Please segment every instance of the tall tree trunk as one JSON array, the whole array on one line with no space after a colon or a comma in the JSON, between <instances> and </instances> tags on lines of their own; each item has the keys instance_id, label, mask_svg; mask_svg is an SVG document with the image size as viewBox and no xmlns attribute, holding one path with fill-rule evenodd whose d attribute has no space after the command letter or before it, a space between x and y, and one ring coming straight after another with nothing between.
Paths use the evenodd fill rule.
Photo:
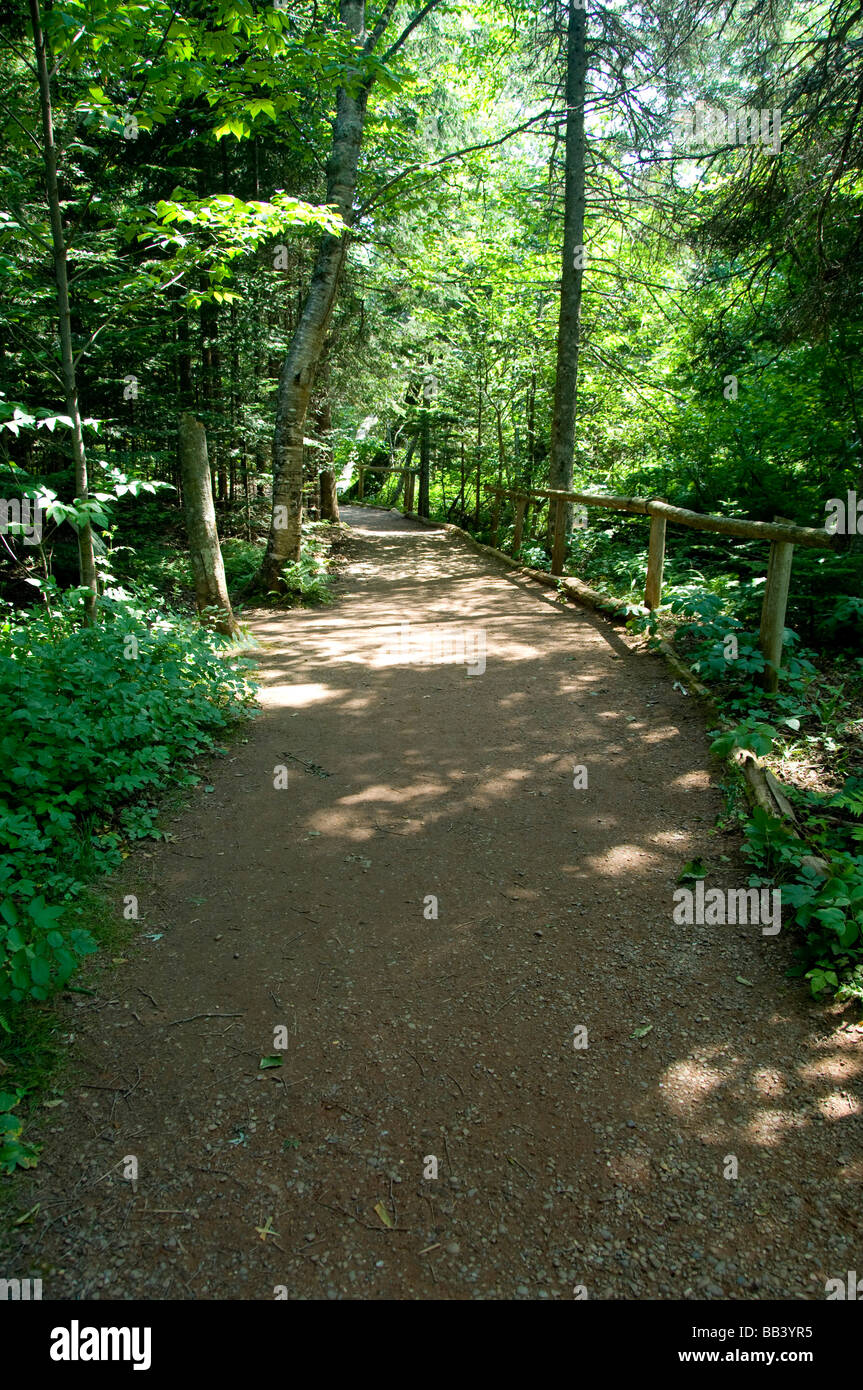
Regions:
<instances>
[{"instance_id":1,"label":"tall tree trunk","mask_svg":"<svg viewBox=\"0 0 863 1390\"><path fill-rule=\"evenodd\" d=\"M284 563L299 560L301 546L304 426L312 386L335 301L347 247L347 234L323 236L306 298L280 375L274 436L273 512L265 555L257 584L268 589L278 588ZM326 204L336 207L347 227L351 226L361 143L370 87L367 83L357 90L338 89L332 153L327 168ZM364 41L365 0L340 0L340 20L359 44Z\"/></svg>"},{"instance_id":2,"label":"tall tree trunk","mask_svg":"<svg viewBox=\"0 0 863 1390\"><path fill-rule=\"evenodd\" d=\"M191 349L187 309L182 303L177 306L176 322L177 328L177 387L180 403L183 409L192 409L197 404L193 377ZM179 299L181 291L177 289L175 298Z\"/></svg>"},{"instance_id":3,"label":"tall tree trunk","mask_svg":"<svg viewBox=\"0 0 863 1390\"><path fill-rule=\"evenodd\" d=\"M432 394L432 384L431 377L428 372L423 380L422 397L423 403L420 414L420 458L418 512L419 517L429 518L430 509L430 429L429 410Z\"/></svg>"},{"instance_id":4,"label":"tall tree trunk","mask_svg":"<svg viewBox=\"0 0 863 1390\"><path fill-rule=\"evenodd\" d=\"M580 319L584 258L585 170L585 139L584 116L587 57L585 41L586 11L578 7L577 0L568 0L568 22L567 45L564 228L556 374L550 452L549 487L567 490L572 488L578 372ZM571 529L572 510L567 508L567 529Z\"/></svg>"},{"instance_id":5,"label":"tall tree trunk","mask_svg":"<svg viewBox=\"0 0 863 1390\"><path fill-rule=\"evenodd\" d=\"M244 496L244 506L246 537L247 541L251 541L251 523L249 477L249 461L247 441L244 436L242 446L242 473Z\"/></svg>"},{"instance_id":6,"label":"tall tree trunk","mask_svg":"<svg viewBox=\"0 0 863 1390\"><path fill-rule=\"evenodd\" d=\"M327 235L322 238L310 283L279 380L274 438L273 510L266 551L255 586L278 588L284 563L299 559L301 546L304 424L312 385L335 302L339 280L347 249L348 236ZM358 84L355 74L350 88L338 88L332 150L327 166L326 204L335 207L347 228L352 226L360 149L369 95L374 79L373 74ZM365 35L365 0L339 0L339 21L366 55L372 54L397 9L397 0L385 0L370 36ZM383 56L384 63L395 54L439 0L427 0Z\"/></svg>"},{"instance_id":7,"label":"tall tree trunk","mask_svg":"<svg viewBox=\"0 0 863 1390\"><path fill-rule=\"evenodd\" d=\"M176 394L182 411L195 409L196 402L187 308L181 303L177 303L174 312L176 339ZM177 490L178 499L182 500L182 481L178 439L177 451L172 468L172 481ZM175 287L171 292L171 298L177 302L183 293L179 287Z\"/></svg>"},{"instance_id":8,"label":"tall tree trunk","mask_svg":"<svg viewBox=\"0 0 863 1390\"><path fill-rule=\"evenodd\" d=\"M239 628L234 617L227 589L225 573L216 524L205 428L190 412L183 412L179 425L180 453L185 513L198 612L202 622L211 623L217 631L231 637L236 636Z\"/></svg>"},{"instance_id":9,"label":"tall tree trunk","mask_svg":"<svg viewBox=\"0 0 863 1390\"><path fill-rule=\"evenodd\" d=\"M332 404L328 391L324 389L318 400L314 413L314 436L317 442L323 445L325 451L315 451L315 457L322 461L329 458L328 462L319 465L316 486L319 519L337 523L340 519L336 486L336 476L332 461L331 437L332 423ZM321 385L322 372L319 368L318 380ZM324 376L330 375L326 369Z\"/></svg>"},{"instance_id":10,"label":"tall tree trunk","mask_svg":"<svg viewBox=\"0 0 863 1390\"><path fill-rule=\"evenodd\" d=\"M478 392L477 425L477 449L476 472L476 492L474 526L479 527L481 494L482 446L482 420L483 384L481 376Z\"/></svg>"},{"instance_id":11,"label":"tall tree trunk","mask_svg":"<svg viewBox=\"0 0 863 1390\"><path fill-rule=\"evenodd\" d=\"M238 447L238 428L240 405L240 372L237 305L233 300L230 309L230 424L229 457L229 502L232 506L235 502Z\"/></svg>"},{"instance_id":12,"label":"tall tree trunk","mask_svg":"<svg viewBox=\"0 0 863 1390\"><path fill-rule=\"evenodd\" d=\"M89 495L87 461L79 402L76 369L73 351L66 242L64 233L59 192L47 47L42 28L39 0L30 0L30 14L39 84L46 186L54 256L62 368L66 412L72 423L72 443L74 463L76 502L87 502ZM81 584L87 591L85 602L85 621L91 625L95 622L98 582L94 554L92 529L88 520L78 526L79 567Z\"/></svg>"},{"instance_id":13,"label":"tall tree trunk","mask_svg":"<svg viewBox=\"0 0 863 1390\"><path fill-rule=\"evenodd\" d=\"M498 486L503 486L503 478L505 463L505 457L502 427L502 412L499 406L493 402L493 408L495 412L496 422L496 430L498 449Z\"/></svg>"},{"instance_id":14,"label":"tall tree trunk","mask_svg":"<svg viewBox=\"0 0 863 1390\"><path fill-rule=\"evenodd\" d=\"M527 453L526 480L527 489L532 490L536 455L535 418L537 374L535 366L531 373L527 401Z\"/></svg>"},{"instance_id":15,"label":"tall tree trunk","mask_svg":"<svg viewBox=\"0 0 863 1390\"><path fill-rule=\"evenodd\" d=\"M320 471L319 479L320 491L320 519L338 524L340 517L337 497L335 472L332 467Z\"/></svg>"},{"instance_id":16,"label":"tall tree trunk","mask_svg":"<svg viewBox=\"0 0 863 1390\"><path fill-rule=\"evenodd\" d=\"M397 505L404 489L405 493L406 506L410 495L410 489L407 485L408 481L408 473L417 442L417 435L412 435L408 442L399 480L395 493L390 504L394 509Z\"/></svg>"},{"instance_id":17,"label":"tall tree trunk","mask_svg":"<svg viewBox=\"0 0 863 1390\"><path fill-rule=\"evenodd\" d=\"M224 452L220 444L220 433L219 422L222 411L222 379L218 305L211 301L203 301L200 312L203 394L206 408L210 415L211 464L218 500L224 504L226 500L226 476Z\"/></svg>"}]
</instances>

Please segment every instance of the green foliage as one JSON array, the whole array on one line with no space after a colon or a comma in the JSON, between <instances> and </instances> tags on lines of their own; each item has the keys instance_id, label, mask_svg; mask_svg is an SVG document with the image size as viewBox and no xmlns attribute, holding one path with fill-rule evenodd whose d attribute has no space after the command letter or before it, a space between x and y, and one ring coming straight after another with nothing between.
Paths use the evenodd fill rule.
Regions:
<instances>
[{"instance_id":1,"label":"green foliage","mask_svg":"<svg viewBox=\"0 0 863 1390\"><path fill-rule=\"evenodd\" d=\"M288 593L303 601L324 605L332 602L333 597L329 584L326 565L312 547L304 546L299 561L286 563L281 570Z\"/></svg>"},{"instance_id":2,"label":"green foliage","mask_svg":"<svg viewBox=\"0 0 863 1390\"><path fill-rule=\"evenodd\" d=\"M790 973L806 977L815 998L829 991L840 999L863 998L863 857L838 850L826 835L813 836L815 850L830 852L830 861L800 862L806 856L800 841L781 821L757 807L746 829L746 855L763 874L781 887L783 905L793 906L792 920L798 929L801 943L796 952L797 964Z\"/></svg>"},{"instance_id":3,"label":"green foliage","mask_svg":"<svg viewBox=\"0 0 863 1390\"><path fill-rule=\"evenodd\" d=\"M316 229L339 235L345 228L338 214L279 193L270 204L255 200L248 203L228 193L201 199L188 195L158 201L155 220L146 208L133 211L121 231L126 241L146 242L164 255L145 271L138 269L139 293L159 289L162 283L195 271L207 273L207 288L189 288L184 299L190 309L199 309L206 300L219 304L241 300L243 294L229 287L234 263L289 231Z\"/></svg>"},{"instance_id":4,"label":"green foliage","mask_svg":"<svg viewBox=\"0 0 863 1390\"><path fill-rule=\"evenodd\" d=\"M12 1113L25 1095L25 1089L17 1089L13 1092L4 1091L0 1092L0 1173L10 1174L17 1168L32 1168L38 1163L38 1149L32 1145L21 1141L24 1120Z\"/></svg>"},{"instance_id":5,"label":"green foliage","mask_svg":"<svg viewBox=\"0 0 863 1390\"><path fill-rule=\"evenodd\" d=\"M675 615L688 618L689 622L677 627L675 635L685 649L689 638L693 656L691 663L693 670L705 680L722 680L745 684L765 670L765 662L755 635L745 633L741 622L732 614L728 614L726 602L717 594L704 590L672 599L669 610Z\"/></svg>"},{"instance_id":6,"label":"green foliage","mask_svg":"<svg viewBox=\"0 0 863 1390\"><path fill-rule=\"evenodd\" d=\"M259 571L264 551L262 546L235 537L226 539L222 544L222 551L228 588L241 590L252 580Z\"/></svg>"},{"instance_id":7,"label":"green foliage","mask_svg":"<svg viewBox=\"0 0 863 1390\"><path fill-rule=\"evenodd\" d=\"M824 625L827 632L839 642L859 646L861 637L863 637L863 597L843 594L835 598L832 610L825 618Z\"/></svg>"},{"instance_id":8,"label":"green foliage","mask_svg":"<svg viewBox=\"0 0 863 1390\"><path fill-rule=\"evenodd\" d=\"M769 754L773 747L777 732L773 726L762 722L755 715L750 715L741 724L719 736L711 745L711 751L720 757L728 757L737 751L745 750L760 756Z\"/></svg>"},{"instance_id":9,"label":"green foliage","mask_svg":"<svg viewBox=\"0 0 863 1390\"><path fill-rule=\"evenodd\" d=\"M551 560L544 547L538 544L528 542L523 545L517 557L521 563L528 567L547 572L551 570Z\"/></svg>"},{"instance_id":10,"label":"green foliage","mask_svg":"<svg viewBox=\"0 0 863 1390\"><path fill-rule=\"evenodd\" d=\"M626 597L643 590L646 577L647 555L643 542L644 528L635 523L590 508L588 529L573 531L563 572L574 574L616 596ZM637 539L637 544L631 547L626 542Z\"/></svg>"},{"instance_id":11,"label":"green foliage","mask_svg":"<svg viewBox=\"0 0 863 1390\"><path fill-rule=\"evenodd\" d=\"M0 1000L45 999L69 980L79 960L96 948L87 930L68 924L68 907L94 873L117 866L126 841L157 835L157 792L168 785L190 785L196 780L186 767L191 759L214 746L216 735L225 731L248 706L252 694L241 664L218 656L218 642L194 621L165 612L153 594L119 595L104 600L104 622L94 629L77 626L79 597L62 598L50 614L24 614L6 605L0 632L0 876Z\"/></svg>"},{"instance_id":12,"label":"green foliage","mask_svg":"<svg viewBox=\"0 0 863 1390\"><path fill-rule=\"evenodd\" d=\"M758 874L751 882L781 886L783 905L790 905L799 942L793 974L806 977L815 998L829 992L841 999L863 999L863 855L857 853L863 842L863 779L851 776L838 794L828 800L810 793L800 807L805 837L803 841L785 822L756 807L745 826L745 853ZM676 631L696 659L693 664L706 682L712 683L719 706L738 721L715 737L710 750L723 758L745 750L760 757L781 756L788 738L804 738L807 725L819 737L834 724L845 687L831 687L814 680L815 667L805 652L795 651L795 634L785 633L791 650L785 659L780 688L767 714L764 694L754 682L765 666L753 639L747 638L741 625L717 595L702 591L671 599L670 612L687 620ZM828 807L846 813L848 820L840 829L827 814ZM735 637L737 657L729 660L727 638Z\"/></svg>"}]
</instances>

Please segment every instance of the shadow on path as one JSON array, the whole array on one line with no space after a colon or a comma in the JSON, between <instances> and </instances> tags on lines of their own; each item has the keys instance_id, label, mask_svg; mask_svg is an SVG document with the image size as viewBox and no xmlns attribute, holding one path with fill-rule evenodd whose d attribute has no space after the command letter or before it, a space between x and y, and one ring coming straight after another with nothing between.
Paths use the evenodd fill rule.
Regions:
<instances>
[{"instance_id":1,"label":"shadow on path","mask_svg":"<svg viewBox=\"0 0 863 1390\"><path fill-rule=\"evenodd\" d=\"M701 854L717 887L746 886L737 840L713 829L722 798L712 781L702 718L658 660L634 652L612 628L479 557L462 541L392 514L348 508L353 555L332 608L253 617L260 642L261 717L212 767L166 845L130 858L122 891L137 893L145 923L132 959L109 976L110 995L67 1005L80 1083L56 1110L32 1189L41 1213L22 1234L22 1260L45 1272L45 1298L272 1298L278 1285L295 1298L571 1298L578 1284L593 1298L824 1298L824 1281L859 1265L861 1034L784 978L792 943L751 926L674 926L671 899L683 863ZM135 1187L121 1176L127 1155L139 1160ZM282 1067L259 1069L286 1038Z\"/></svg>"}]
</instances>

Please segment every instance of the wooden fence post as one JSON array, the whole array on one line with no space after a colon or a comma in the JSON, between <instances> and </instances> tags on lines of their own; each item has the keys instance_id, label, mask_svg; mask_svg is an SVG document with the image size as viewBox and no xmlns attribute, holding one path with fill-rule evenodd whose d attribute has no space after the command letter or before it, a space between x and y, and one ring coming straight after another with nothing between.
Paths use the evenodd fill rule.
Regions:
<instances>
[{"instance_id":1,"label":"wooden fence post","mask_svg":"<svg viewBox=\"0 0 863 1390\"><path fill-rule=\"evenodd\" d=\"M782 655L784 630L794 547L792 543L774 540L771 544L766 586L763 602L759 638L760 648L768 664L764 672L763 683L765 690L770 693L777 691ZM775 522L784 522L786 518L774 517Z\"/></svg>"},{"instance_id":2,"label":"wooden fence post","mask_svg":"<svg viewBox=\"0 0 863 1390\"><path fill-rule=\"evenodd\" d=\"M551 574L556 575L562 574L564 564L566 545L566 501L560 497L555 499L556 507L554 522L554 534L551 567Z\"/></svg>"},{"instance_id":3,"label":"wooden fence post","mask_svg":"<svg viewBox=\"0 0 863 1390\"><path fill-rule=\"evenodd\" d=\"M644 601L646 607L651 610L658 608L661 600L666 534L666 521L664 517L651 515L648 564Z\"/></svg>"},{"instance_id":4,"label":"wooden fence post","mask_svg":"<svg viewBox=\"0 0 863 1390\"><path fill-rule=\"evenodd\" d=\"M414 496L415 476L413 470L408 470L406 479L404 509L405 514L412 513L414 509Z\"/></svg>"},{"instance_id":5,"label":"wooden fence post","mask_svg":"<svg viewBox=\"0 0 863 1390\"><path fill-rule=\"evenodd\" d=\"M364 478L365 468L360 465L358 472L358 501L362 503L364 496Z\"/></svg>"},{"instance_id":6,"label":"wooden fence post","mask_svg":"<svg viewBox=\"0 0 863 1390\"><path fill-rule=\"evenodd\" d=\"M516 501L514 535L512 548L513 554L517 554L522 544L522 540L525 516L528 499L526 496L520 496Z\"/></svg>"}]
</instances>

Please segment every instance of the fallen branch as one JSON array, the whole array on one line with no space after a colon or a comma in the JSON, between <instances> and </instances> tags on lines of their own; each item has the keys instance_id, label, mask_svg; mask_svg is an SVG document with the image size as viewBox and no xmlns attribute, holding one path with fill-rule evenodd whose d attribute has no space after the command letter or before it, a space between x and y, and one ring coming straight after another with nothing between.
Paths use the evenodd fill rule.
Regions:
<instances>
[{"instance_id":1,"label":"fallen branch","mask_svg":"<svg viewBox=\"0 0 863 1390\"><path fill-rule=\"evenodd\" d=\"M234 1018L243 1016L245 1011L235 1013L197 1013L193 1015L175 1020L169 1022L167 1026L171 1026L201 1019L218 1018Z\"/></svg>"}]
</instances>

